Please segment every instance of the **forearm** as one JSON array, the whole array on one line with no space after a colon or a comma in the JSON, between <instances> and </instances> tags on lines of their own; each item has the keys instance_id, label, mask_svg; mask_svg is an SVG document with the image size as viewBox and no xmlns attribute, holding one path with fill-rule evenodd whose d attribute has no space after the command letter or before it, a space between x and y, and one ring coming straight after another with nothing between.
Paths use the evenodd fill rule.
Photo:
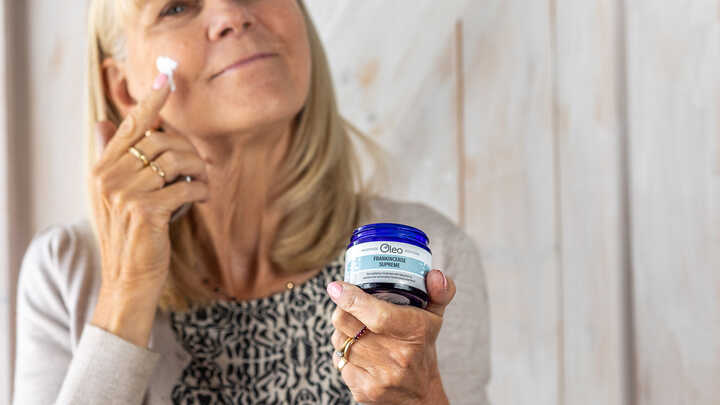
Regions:
<instances>
[{"instance_id":1,"label":"forearm","mask_svg":"<svg viewBox=\"0 0 720 405\"><path fill-rule=\"evenodd\" d=\"M118 404L141 405L156 365L160 359L161 355L138 346L93 325L87 324L76 350L55 404L60 405L75 405Z\"/></svg>"}]
</instances>

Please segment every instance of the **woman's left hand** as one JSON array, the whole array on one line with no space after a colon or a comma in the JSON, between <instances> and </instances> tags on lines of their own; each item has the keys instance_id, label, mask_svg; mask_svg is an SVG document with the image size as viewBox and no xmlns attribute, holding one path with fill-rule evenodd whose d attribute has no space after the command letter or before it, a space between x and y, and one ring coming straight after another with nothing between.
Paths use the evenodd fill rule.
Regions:
<instances>
[{"instance_id":1,"label":"woman's left hand","mask_svg":"<svg viewBox=\"0 0 720 405\"><path fill-rule=\"evenodd\" d=\"M447 404L448 400L444 392L437 362L436 342L442 323L444 311L455 295L455 285L451 278L446 279L441 271L433 270L426 275L426 285L430 299L427 309L393 304L379 299L348 283L339 281L328 284L328 292L337 306L331 319L336 329L332 336L332 343L336 350L342 350L342 345L348 337L355 336L365 325L368 331L348 349L347 363L341 370L342 378L350 389L356 401L362 403L397 404L429 404L436 405ZM337 296L333 295L334 286L343 287ZM340 358L333 354L333 362L336 368Z\"/></svg>"}]
</instances>

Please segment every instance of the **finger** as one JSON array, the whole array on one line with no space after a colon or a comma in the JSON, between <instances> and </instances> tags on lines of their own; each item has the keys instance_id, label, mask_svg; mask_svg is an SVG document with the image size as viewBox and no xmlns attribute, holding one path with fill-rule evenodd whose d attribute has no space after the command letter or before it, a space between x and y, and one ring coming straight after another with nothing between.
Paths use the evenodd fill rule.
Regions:
<instances>
[{"instance_id":1,"label":"finger","mask_svg":"<svg viewBox=\"0 0 720 405\"><path fill-rule=\"evenodd\" d=\"M112 160L116 160L126 153L129 147L137 143L144 134L146 130L151 129L153 124L156 123L160 111L169 97L170 91L167 81L167 76L160 74L156 79L155 84L160 85L157 89L153 88L147 96L131 109L112 138L107 145L106 152L108 159Z\"/></svg>"},{"instance_id":2,"label":"finger","mask_svg":"<svg viewBox=\"0 0 720 405\"><path fill-rule=\"evenodd\" d=\"M455 295L456 291L456 287L452 278L445 276L442 271L435 269L426 274L426 287L429 297L429 301L428 305L425 309L442 317L447 306L451 302Z\"/></svg>"},{"instance_id":3,"label":"finger","mask_svg":"<svg viewBox=\"0 0 720 405\"><path fill-rule=\"evenodd\" d=\"M366 293L355 285L341 281L334 281L328 285L327 290L334 302L342 309L351 314L371 331L377 334L381 334L401 339L415 338L425 333L428 327L428 322L424 311L414 307L396 305L380 299Z\"/></svg>"},{"instance_id":4,"label":"finger","mask_svg":"<svg viewBox=\"0 0 720 405\"><path fill-rule=\"evenodd\" d=\"M107 144L117 129L116 125L110 121L101 121L96 123L95 127L96 145L96 155L99 160Z\"/></svg>"},{"instance_id":5,"label":"finger","mask_svg":"<svg viewBox=\"0 0 720 405\"><path fill-rule=\"evenodd\" d=\"M340 331L336 329L332 333L331 338L331 343L335 351L340 351L343 349L343 345L348 337L348 336L344 334Z\"/></svg>"},{"instance_id":6,"label":"finger","mask_svg":"<svg viewBox=\"0 0 720 405\"><path fill-rule=\"evenodd\" d=\"M198 181L186 182L180 181L162 188L149 194L148 199L145 204L149 206L151 204L159 210L159 214L163 220L168 219L173 211L177 209L185 203L192 202L206 202L209 198L209 189L206 183Z\"/></svg>"},{"instance_id":7,"label":"finger","mask_svg":"<svg viewBox=\"0 0 720 405\"><path fill-rule=\"evenodd\" d=\"M153 160L162 153L169 150L173 150L187 152L193 152L199 156L198 152L186 136L172 132L150 131L151 136L143 136L141 140L134 145L138 149L143 151L149 160Z\"/></svg>"},{"instance_id":8,"label":"finger","mask_svg":"<svg viewBox=\"0 0 720 405\"><path fill-rule=\"evenodd\" d=\"M165 180L168 183L173 181L180 175L184 176L188 175L200 181L208 182L208 177L205 163L195 152L179 151L168 151L160 155L155 161L166 173Z\"/></svg>"},{"instance_id":9,"label":"finger","mask_svg":"<svg viewBox=\"0 0 720 405\"><path fill-rule=\"evenodd\" d=\"M345 360L345 364L340 372L342 379L348 387L357 403L374 403L372 395L369 391L373 389L375 378L366 370L352 361ZM336 370L341 358L333 355L333 365Z\"/></svg>"},{"instance_id":10,"label":"finger","mask_svg":"<svg viewBox=\"0 0 720 405\"><path fill-rule=\"evenodd\" d=\"M337 351L343 352L345 348L345 344L348 339L353 339L348 344L347 352L345 354L346 360L352 361L354 365L362 368L372 374L380 368L387 367L397 363L398 354L396 353L399 346L397 340L385 336L374 334L363 336L357 340L354 339L337 330L336 329L331 339L333 343L334 353ZM336 357L341 357L334 354L332 354Z\"/></svg>"},{"instance_id":11,"label":"finger","mask_svg":"<svg viewBox=\"0 0 720 405\"><path fill-rule=\"evenodd\" d=\"M186 152L170 151L164 153L154 160L155 166L162 170L164 177L154 171L151 165L144 168L139 174L135 175L135 180L131 183L131 188L136 190L147 191L156 190L174 182L181 176L191 176L191 179L207 183L208 179L205 163L193 152Z\"/></svg>"},{"instance_id":12,"label":"finger","mask_svg":"<svg viewBox=\"0 0 720 405\"><path fill-rule=\"evenodd\" d=\"M184 136L178 134L155 131L151 131L151 136L143 136L142 139L133 146L136 150L146 157L149 162L155 160L161 155L169 151L192 152L202 162L197 151L190 141ZM139 171L146 167L142 160L128 152L118 161L117 170L120 173L126 173L129 171ZM202 178L208 179L204 170Z\"/></svg>"},{"instance_id":13,"label":"finger","mask_svg":"<svg viewBox=\"0 0 720 405\"><path fill-rule=\"evenodd\" d=\"M364 381L370 381L371 375L364 368L346 360L346 364L341 371L343 379L352 391L354 387L361 388ZM333 355L332 361L335 368L336 369L341 358L337 356Z\"/></svg>"},{"instance_id":14,"label":"finger","mask_svg":"<svg viewBox=\"0 0 720 405\"><path fill-rule=\"evenodd\" d=\"M356 318L353 315L337 306L332 315L331 319L334 327L345 335L354 337L360 332L365 325Z\"/></svg>"}]
</instances>

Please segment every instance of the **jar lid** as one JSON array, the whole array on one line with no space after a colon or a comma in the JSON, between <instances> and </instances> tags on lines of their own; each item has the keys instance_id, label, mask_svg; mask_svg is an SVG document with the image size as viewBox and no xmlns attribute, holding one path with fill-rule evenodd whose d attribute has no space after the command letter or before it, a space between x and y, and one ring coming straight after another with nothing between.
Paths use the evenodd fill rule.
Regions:
<instances>
[{"instance_id":1,"label":"jar lid","mask_svg":"<svg viewBox=\"0 0 720 405\"><path fill-rule=\"evenodd\" d=\"M373 241L391 240L396 241L409 243L423 248L429 251L429 238L424 232L417 228L403 224L391 223L376 223L364 225L354 230L349 246L358 243Z\"/></svg>"}]
</instances>

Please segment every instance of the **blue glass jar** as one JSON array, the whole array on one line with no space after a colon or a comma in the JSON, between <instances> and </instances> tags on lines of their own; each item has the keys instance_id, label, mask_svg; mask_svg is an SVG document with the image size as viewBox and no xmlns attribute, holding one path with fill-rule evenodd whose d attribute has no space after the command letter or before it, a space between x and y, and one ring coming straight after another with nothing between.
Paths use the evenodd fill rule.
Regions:
<instances>
[{"instance_id":1,"label":"blue glass jar","mask_svg":"<svg viewBox=\"0 0 720 405\"><path fill-rule=\"evenodd\" d=\"M345 255L345 270L344 281L356 285L368 293L392 303L427 308L428 298L425 281L425 277L432 267L432 253L429 246L429 238L423 231L407 225L388 223L378 223L360 226L353 233Z\"/></svg>"}]
</instances>

